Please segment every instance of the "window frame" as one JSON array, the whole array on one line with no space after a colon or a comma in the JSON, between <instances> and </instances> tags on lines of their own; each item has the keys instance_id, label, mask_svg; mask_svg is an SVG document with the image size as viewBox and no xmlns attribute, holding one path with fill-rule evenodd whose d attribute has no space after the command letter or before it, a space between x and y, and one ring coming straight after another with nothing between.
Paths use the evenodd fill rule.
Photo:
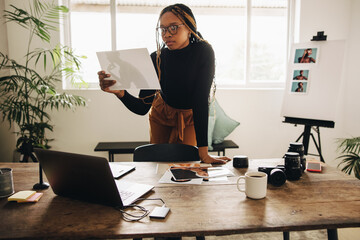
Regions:
<instances>
[{"instance_id":1,"label":"window frame","mask_svg":"<svg viewBox=\"0 0 360 240\"><path fill-rule=\"evenodd\" d=\"M244 79L246 80L235 84L227 84L216 81L218 89L284 89L286 81L286 71L288 63L288 59L291 45L294 41L295 11L295 0L287 0L287 25L286 46L284 74L284 80L274 81L254 81L250 80L250 76L251 60L250 56L251 52L251 27L252 7L247 7L252 5L252 0L246 0L246 29L245 58L245 73ZM113 51L117 50L117 0L109 0L110 4L110 8L111 36L111 50ZM71 14L67 14L67 17L61 20L62 21L61 28L61 42L68 46L72 46L71 37ZM63 88L67 90L74 90L79 88L72 85L69 79L63 78ZM85 89L95 90L99 89L98 84L93 82L87 82L89 86ZM67 6L71 12L70 3L71 0L59 0L61 4Z\"/></svg>"}]
</instances>

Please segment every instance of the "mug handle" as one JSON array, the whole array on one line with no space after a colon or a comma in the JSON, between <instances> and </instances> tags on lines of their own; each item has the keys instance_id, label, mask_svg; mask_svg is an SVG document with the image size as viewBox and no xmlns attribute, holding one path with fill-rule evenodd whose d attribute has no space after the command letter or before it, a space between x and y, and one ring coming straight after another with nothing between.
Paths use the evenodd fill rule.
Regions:
<instances>
[{"instance_id":1,"label":"mug handle","mask_svg":"<svg viewBox=\"0 0 360 240\"><path fill-rule=\"evenodd\" d=\"M237 187L239 191L244 192L245 192L245 188L243 189L240 188L239 184L240 180L242 180L243 178L245 184L245 176L240 176L237 181Z\"/></svg>"}]
</instances>

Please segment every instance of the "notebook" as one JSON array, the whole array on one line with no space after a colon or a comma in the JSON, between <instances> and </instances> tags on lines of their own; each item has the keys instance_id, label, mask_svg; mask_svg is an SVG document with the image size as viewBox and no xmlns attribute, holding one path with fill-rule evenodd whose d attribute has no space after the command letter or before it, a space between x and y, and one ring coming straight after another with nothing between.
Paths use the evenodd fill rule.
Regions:
<instances>
[{"instance_id":1,"label":"notebook","mask_svg":"<svg viewBox=\"0 0 360 240\"><path fill-rule=\"evenodd\" d=\"M66 197L122 208L134 202L139 198L155 187L151 185L135 183L122 180L115 180L108 162L106 158L79 154L62 152L58 151L39 149L34 149L35 152L46 176L55 194Z\"/></svg>"}]
</instances>

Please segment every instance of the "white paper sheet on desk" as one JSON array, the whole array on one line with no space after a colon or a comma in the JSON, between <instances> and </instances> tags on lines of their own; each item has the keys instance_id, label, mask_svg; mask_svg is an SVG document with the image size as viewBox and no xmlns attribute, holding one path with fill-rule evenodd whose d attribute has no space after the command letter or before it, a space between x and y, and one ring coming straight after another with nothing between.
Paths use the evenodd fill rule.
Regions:
<instances>
[{"instance_id":1,"label":"white paper sheet on desk","mask_svg":"<svg viewBox=\"0 0 360 240\"><path fill-rule=\"evenodd\" d=\"M113 51L96 52L102 70L111 75L109 79L118 81L114 85L109 88L112 90L139 89L160 89L160 85L158 79L155 69L148 51L146 48L139 48L135 49L130 49Z\"/></svg>"},{"instance_id":2,"label":"white paper sheet on desk","mask_svg":"<svg viewBox=\"0 0 360 240\"><path fill-rule=\"evenodd\" d=\"M211 182L224 182L228 181L228 177L227 176L223 176L221 177L217 177L209 178L208 181Z\"/></svg>"},{"instance_id":3,"label":"white paper sheet on desk","mask_svg":"<svg viewBox=\"0 0 360 240\"><path fill-rule=\"evenodd\" d=\"M232 172L228 169L224 167L211 167L213 168L208 168L208 171L209 179L214 178L219 178L220 180L220 177L235 176L233 172Z\"/></svg>"}]
</instances>

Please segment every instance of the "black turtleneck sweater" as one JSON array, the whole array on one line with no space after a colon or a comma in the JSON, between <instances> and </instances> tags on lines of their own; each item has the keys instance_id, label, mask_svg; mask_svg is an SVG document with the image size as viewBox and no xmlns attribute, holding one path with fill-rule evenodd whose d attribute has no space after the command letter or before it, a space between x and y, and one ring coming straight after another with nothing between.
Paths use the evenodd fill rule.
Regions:
<instances>
[{"instance_id":1,"label":"black turtleneck sweater","mask_svg":"<svg viewBox=\"0 0 360 240\"><path fill-rule=\"evenodd\" d=\"M177 50L170 50L167 48L162 49L161 56L161 63L160 67L161 71L161 78L160 82L161 88L161 96L168 105L174 108L181 109L193 109L194 125L196 134L197 146L207 146L208 118L208 100L211 86L214 78L215 60L213 49L210 45L204 42L191 43L185 48ZM131 95L125 90L125 95L120 99L128 109L137 114L144 115L149 111L151 104L146 104L142 100ZM140 90L139 97L141 98L152 95L156 90ZM156 62L156 51L150 55L157 73ZM153 96L145 101L151 103L153 99Z\"/></svg>"}]
</instances>

